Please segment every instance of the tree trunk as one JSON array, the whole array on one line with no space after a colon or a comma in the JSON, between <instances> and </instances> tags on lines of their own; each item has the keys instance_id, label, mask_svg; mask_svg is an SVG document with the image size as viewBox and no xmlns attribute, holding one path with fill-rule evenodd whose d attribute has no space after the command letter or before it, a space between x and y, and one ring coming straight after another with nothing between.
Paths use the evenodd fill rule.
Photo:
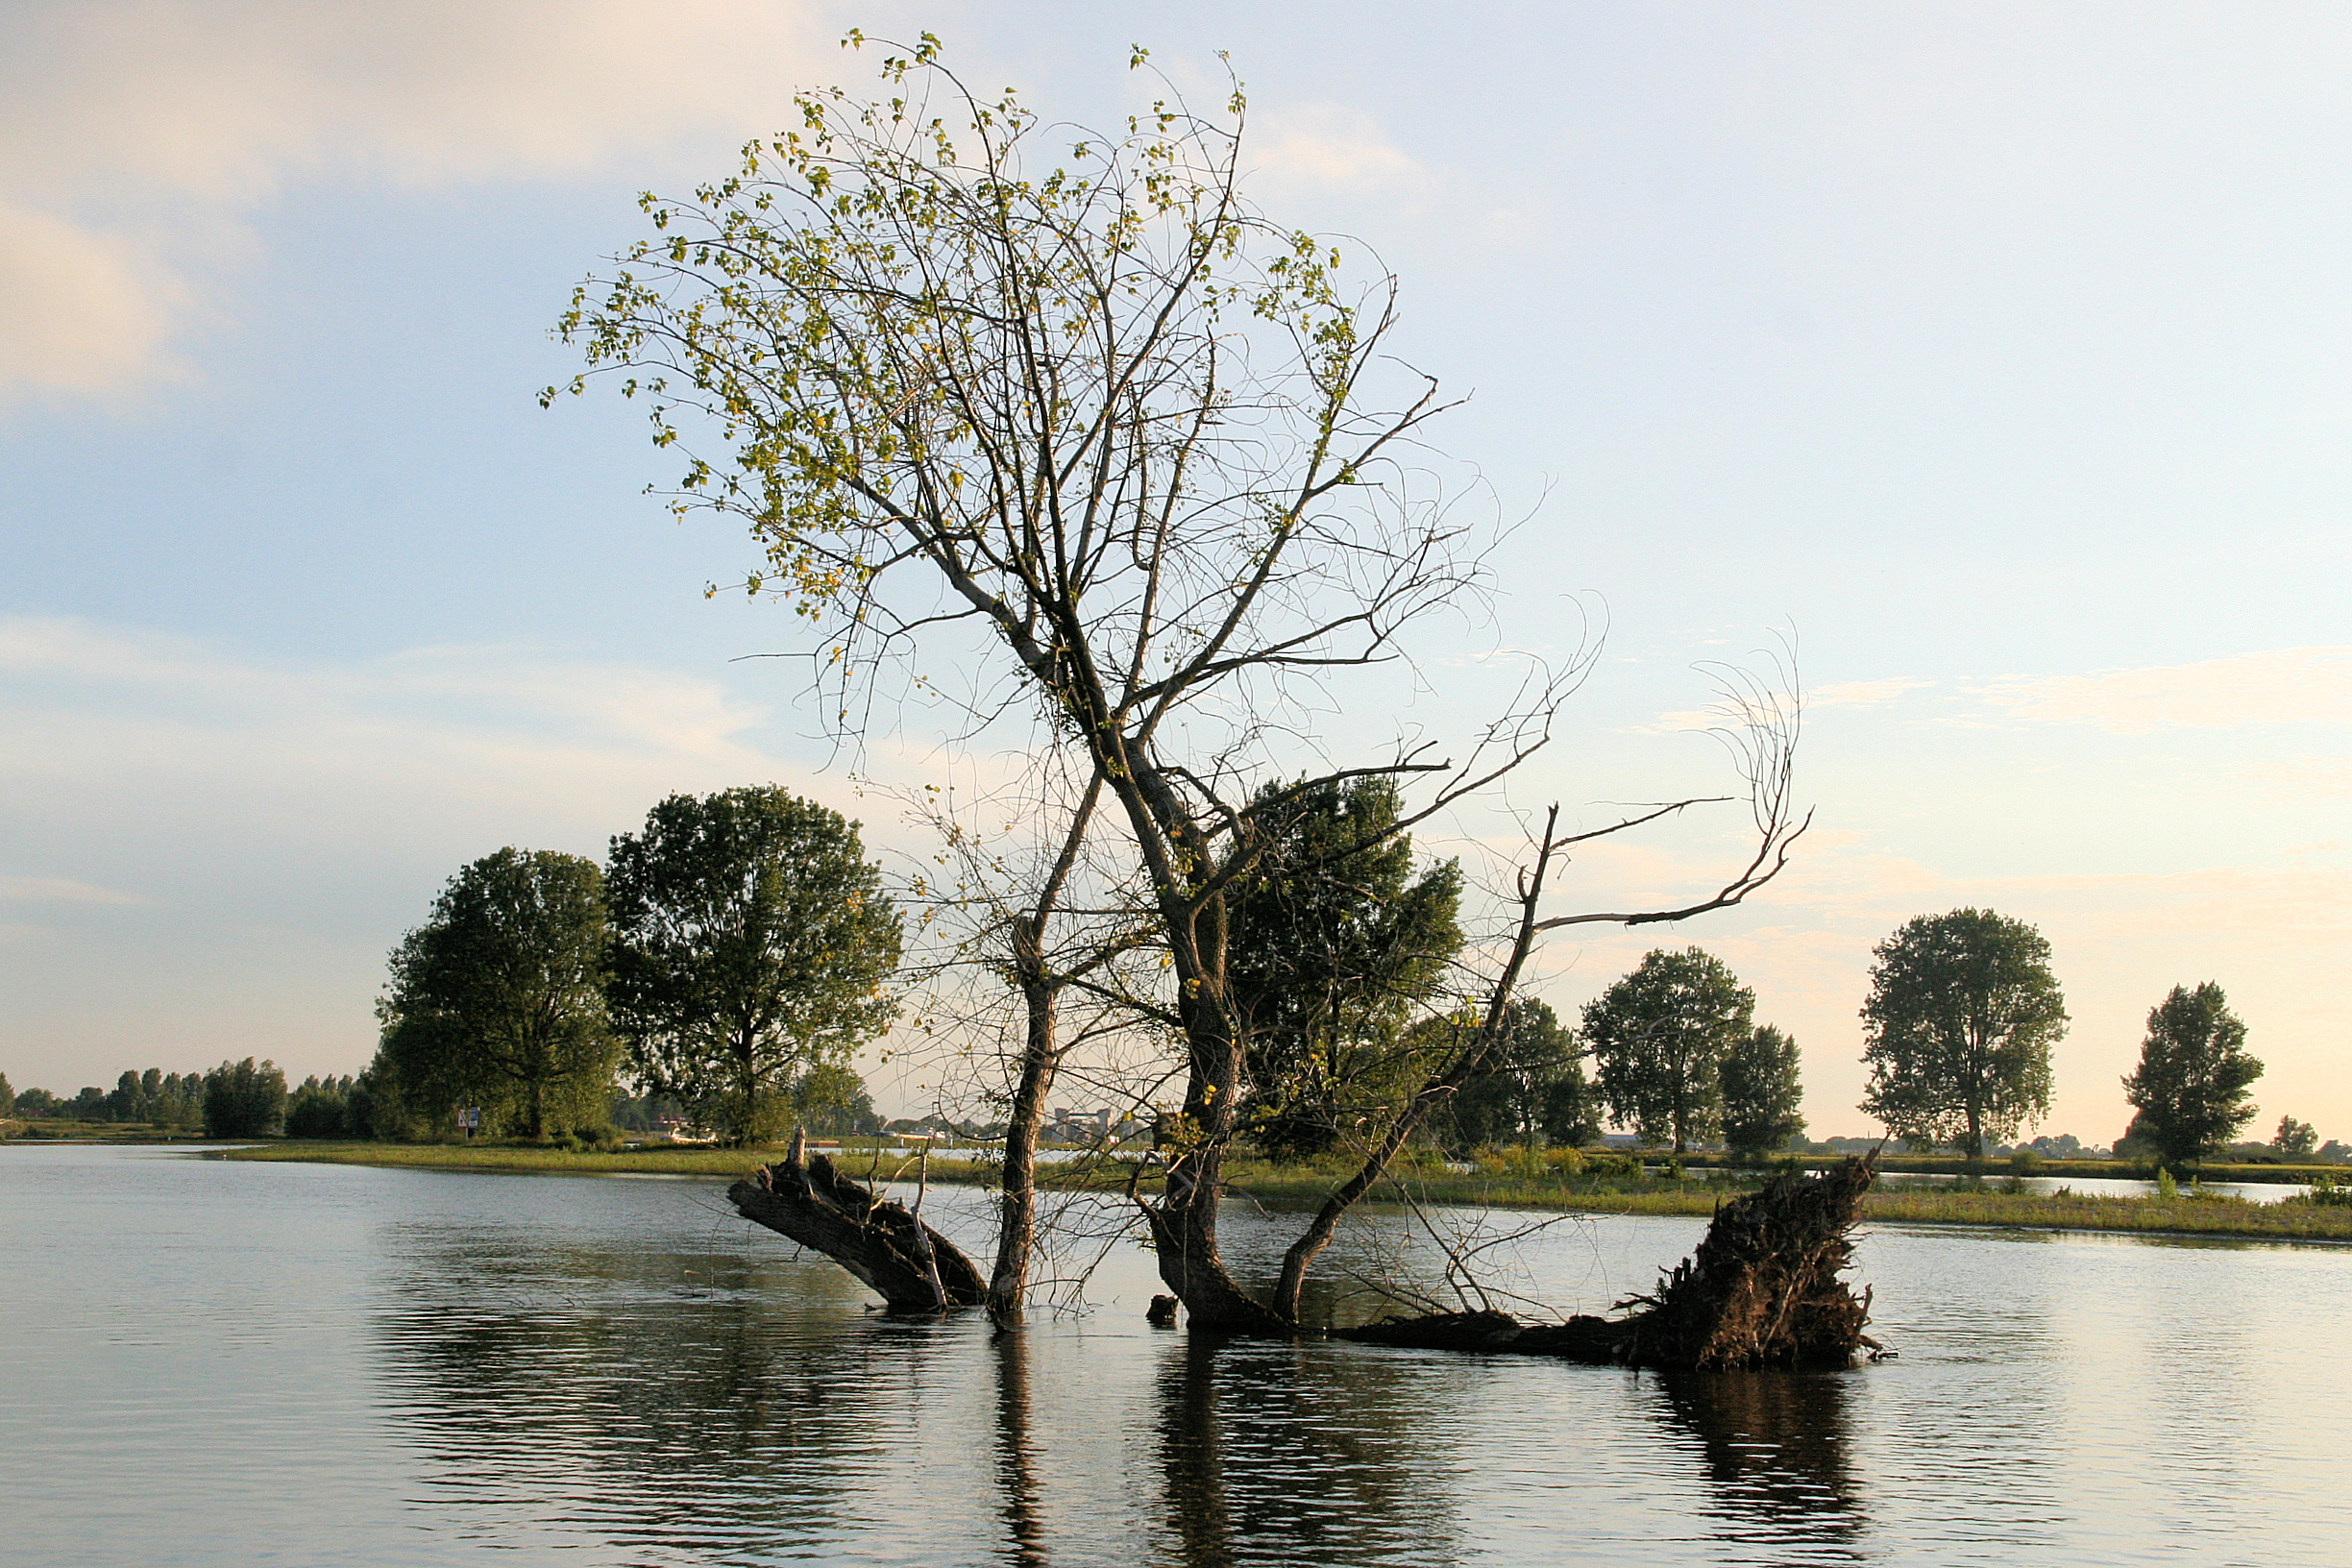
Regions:
<instances>
[{"instance_id":1,"label":"tree trunk","mask_svg":"<svg viewBox=\"0 0 2352 1568\"><path fill-rule=\"evenodd\" d=\"M1191 942L1172 943L1179 979L1178 1013L1188 1050L1188 1089L1179 1144L1167 1164L1164 1194L1158 1205L1144 1204L1163 1280L1183 1303L1195 1327L1218 1333L1283 1335L1296 1333L1296 1321L1262 1304L1239 1287L1222 1262L1216 1237L1222 1162L1237 1122L1244 1051L1224 997L1224 916L1222 903L1212 898L1182 932Z\"/></svg>"},{"instance_id":2,"label":"tree trunk","mask_svg":"<svg viewBox=\"0 0 2352 1568\"><path fill-rule=\"evenodd\" d=\"M1060 1062L1055 1046L1057 991L1040 975L1022 977L1026 1020L1021 1071L1012 1101L1005 1139L997 1254L988 1288L988 1311L999 1327L1010 1327L1024 1304L1027 1275L1034 1247L1036 1216L1036 1148L1044 1108Z\"/></svg>"},{"instance_id":3,"label":"tree trunk","mask_svg":"<svg viewBox=\"0 0 2352 1568\"><path fill-rule=\"evenodd\" d=\"M754 1041L747 1025L740 1034L735 1046L738 1063L740 1091L742 1100L738 1125L734 1130L733 1142L738 1146L748 1146L758 1139L757 1081L755 1068Z\"/></svg>"},{"instance_id":4,"label":"tree trunk","mask_svg":"<svg viewBox=\"0 0 2352 1568\"><path fill-rule=\"evenodd\" d=\"M987 1286L970 1259L944 1237L923 1225L899 1203L886 1200L837 1171L827 1156L806 1154L804 1135L796 1134L786 1161L760 1168L729 1188L727 1196L741 1214L829 1258L879 1293L893 1312L925 1312L981 1304Z\"/></svg>"},{"instance_id":5,"label":"tree trunk","mask_svg":"<svg viewBox=\"0 0 2352 1568\"><path fill-rule=\"evenodd\" d=\"M1152 1234L1161 1278L1183 1304L1194 1327L1211 1332L1255 1335L1290 1335L1299 1330L1295 1318L1268 1308L1241 1289L1223 1263L1217 1243L1216 1221L1221 1187L1222 1142L1206 1140L1169 1162L1164 1194L1159 1203L1141 1205Z\"/></svg>"}]
</instances>

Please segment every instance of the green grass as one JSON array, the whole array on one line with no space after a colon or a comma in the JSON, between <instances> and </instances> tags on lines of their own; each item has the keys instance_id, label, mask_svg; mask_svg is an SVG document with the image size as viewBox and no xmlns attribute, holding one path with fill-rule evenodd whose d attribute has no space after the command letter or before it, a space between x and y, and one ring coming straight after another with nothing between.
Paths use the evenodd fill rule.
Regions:
<instances>
[{"instance_id":1,"label":"green grass","mask_svg":"<svg viewBox=\"0 0 2352 1568\"><path fill-rule=\"evenodd\" d=\"M1863 1200L1866 1222L2352 1241L2352 1209L2298 1203L2262 1204L2215 1195L2185 1195L2170 1201L2138 1197L2011 1193L1993 1187L1978 1191L1927 1188L1873 1191ZM1424 1170L1407 1175L1403 1187L1420 1203L1604 1213L1707 1216L1722 1199L1754 1188L1754 1180L1689 1181L1524 1177ZM1228 1186L1233 1194L1282 1208L1319 1201L1330 1186L1329 1174L1293 1172L1281 1167L1237 1164ZM1399 1188L1385 1185L1374 1197L1395 1198Z\"/></svg>"},{"instance_id":2,"label":"green grass","mask_svg":"<svg viewBox=\"0 0 2352 1568\"><path fill-rule=\"evenodd\" d=\"M653 1146L641 1149L571 1151L551 1147L339 1142L287 1140L228 1150L220 1158L242 1161L347 1164L397 1167L562 1173L655 1173L737 1176L772 1156L763 1151L683 1145Z\"/></svg>"},{"instance_id":3,"label":"green grass","mask_svg":"<svg viewBox=\"0 0 2352 1568\"><path fill-rule=\"evenodd\" d=\"M116 1142L146 1143L205 1141L201 1131L152 1124L92 1122L47 1117L35 1119L0 1118L0 1141L45 1142Z\"/></svg>"},{"instance_id":4,"label":"green grass","mask_svg":"<svg viewBox=\"0 0 2352 1568\"><path fill-rule=\"evenodd\" d=\"M2040 1196L2001 1191L1997 1185L1980 1190L1919 1189L1874 1191L1864 1199L1864 1219L1880 1223L2352 1241L2352 1208L2250 1202L2218 1196L2186 1195L2173 1200L2063 1194ZM740 1175L778 1151L679 1146L575 1153L553 1148L288 1141L225 1151L223 1159L318 1162L403 1167L545 1173L658 1173L720 1177ZM1403 1173L1401 1189L1427 1204L1599 1213L1707 1216L1721 1199L1753 1188L1753 1180L1692 1181L1458 1173L1425 1166ZM1311 1206L1329 1191L1337 1170L1237 1160L1227 1169L1230 1195L1278 1208ZM1041 1172L1042 1185L1066 1189L1123 1190L1130 1166L1108 1161L1088 1170L1050 1165ZM986 1182L995 1173L992 1163L934 1157L930 1176L940 1183ZM903 1151L885 1150L878 1168L882 1178L912 1179L916 1166ZM869 1150L830 1150L849 1173L862 1177L874 1167ZM1373 1201L1395 1201L1401 1187L1384 1183Z\"/></svg>"},{"instance_id":5,"label":"green grass","mask_svg":"<svg viewBox=\"0 0 2352 1568\"><path fill-rule=\"evenodd\" d=\"M2154 1166L2145 1161L2087 1159L2068 1160L2039 1158L2020 1165L2004 1158L1974 1164L1950 1155L1910 1155L1890 1149L1879 1156L1879 1169L1886 1174L1979 1175L1994 1179L2013 1174L2053 1178L2153 1179ZM2309 1184L2321 1175L2341 1179L2352 1172L2341 1164L2207 1162L2192 1168L2203 1181L2260 1184ZM1685 1168L1750 1168L1746 1163L1722 1154L1702 1152L1682 1156ZM1833 1164L1840 1156L1775 1156L1775 1164L1790 1158L1811 1167ZM1643 1151L1642 1160L1662 1166L1675 1157L1660 1151Z\"/></svg>"},{"instance_id":6,"label":"green grass","mask_svg":"<svg viewBox=\"0 0 2352 1568\"><path fill-rule=\"evenodd\" d=\"M781 1148L723 1149L706 1145L651 1145L640 1148L571 1151L554 1147L480 1144L417 1144L285 1140L223 1151L221 1158L239 1161L347 1164L394 1167L572 1174L620 1173L738 1176L782 1156ZM934 1158L930 1164L931 1178L940 1182L979 1181L992 1167L974 1162ZM917 1168L904 1150L884 1150L877 1168L885 1180L900 1174L911 1180ZM849 1173L862 1177L876 1167L868 1149L827 1149Z\"/></svg>"},{"instance_id":7,"label":"green grass","mask_svg":"<svg viewBox=\"0 0 2352 1568\"><path fill-rule=\"evenodd\" d=\"M2184 1195L2174 1200L2070 1194L2034 1196L1989 1191L1966 1192L1908 1190L1874 1192L1865 1199L1865 1217L1881 1222L2180 1234L2291 1239L2352 1241L2352 1210L2289 1202L2259 1204L2232 1198Z\"/></svg>"}]
</instances>

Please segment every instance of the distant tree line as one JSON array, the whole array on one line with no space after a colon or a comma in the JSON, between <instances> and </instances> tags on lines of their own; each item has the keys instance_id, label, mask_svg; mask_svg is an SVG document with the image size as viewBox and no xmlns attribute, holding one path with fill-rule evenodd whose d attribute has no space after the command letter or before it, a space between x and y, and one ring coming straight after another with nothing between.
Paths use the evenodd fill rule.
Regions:
<instances>
[{"instance_id":1,"label":"distant tree line","mask_svg":"<svg viewBox=\"0 0 2352 1568\"><path fill-rule=\"evenodd\" d=\"M1414 1006L1435 995L1464 939L1454 918L1459 877L1450 863L1413 874L1409 838L1384 832L1395 819L1394 786L1374 779L1301 796L1258 877L1231 898L1235 988L1253 1025L1246 1134L1277 1160L1317 1156L1364 1124L1411 1078L1401 1065L1462 1020L1411 1017ZM1718 957L1697 948L1653 951L1584 1008L1572 1032L1538 999L1512 1001L1506 1044L1430 1124L1432 1137L1454 1155L1489 1144L1580 1144L1597 1139L1604 1119L1673 1153L1704 1143L1753 1156L1804 1145L1800 1055L1795 1040L1753 1017L1754 996ZM1915 1151L1946 1147L1983 1160L2049 1112L2053 1048L2070 1022L2046 939L2030 924L1987 909L1962 909L1911 919L1875 946L1863 1019L1869 1087L1861 1107ZM2352 1159L2352 1150L2288 1115L2266 1144L2237 1141L2257 1112L2246 1093L2263 1070L2218 984L2177 987L2149 1014L2140 1066L2122 1082L2135 1116L2114 1152L2175 1165L2219 1155L2242 1159ZM1343 878L1299 875L1333 845L1379 839L1381 854L1354 856ZM2070 1135L2014 1145L2052 1159L2092 1153Z\"/></svg>"},{"instance_id":2,"label":"distant tree line","mask_svg":"<svg viewBox=\"0 0 2352 1568\"><path fill-rule=\"evenodd\" d=\"M890 1024L901 924L851 821L771 786L664 799L639 833L615 837L607 866L566 854L505 848L462 868L393 953L379 1053L363 1075L306 1079L290 1091L275 1064L245 1059L202 1073L123 1072L112 1091L85 1087L71 1099L0 1081L0 1116L143 1126L223 1138L399 1139L473 1136L592 1140L674 1120L740 1145L799 1126L830 1134L880 1133L885 1125L849 1058ZM1452 861L1418 869L1392 781L1372 777L1304 790L1269 818L1274 844L1231 898L1233 992L1249 1030L1244 1136L1274 1160L1315 1158L1379 1119L1417 1081L1414 1066L1477 1021L1428 1013L1466 940L1457 920L1460 876ZM1707 1142L1752 1157L1804 1145L1800 1054L1794 1039L1753 1018L1754 995L1719 958L1696 948L1654 951L1584 1007L1576 1030L1532 996L1510 1000L1497 1048L1427 1124L1426 1139L1455 1156L1493 1145L1583 1145L1599 1140L1603 1118L1676 1154ZM2028 924L1985 909L1913 919L1875 947L1865 1007L1866 1110L1909 1146L1984 1158L2049 1109L2052 1047L2069 1022L2046 940ZM2182 1166L2206 1158L2344 1160L2352 1151L2286 1115L2266 1144L2236 1141L2257 1112L2247 1093L2264 1069L2218 984L2176 987L2149 1015L2139 1066L2122 1083L2135 1115L2115 1152ZM2071 1135L2016 1146L2051 1159L2090 1153Z\"/></svg>"},{"instance_id":3,"label":"distant tree line","mask_svg":"<svg viewBox=\"0 0 2352 1568\"><path fill-rule=\"evenodd\" d=\"M228 1138L400 1139L454 1135L537 1139L607 1138L617 1127L650 1132L664 1115L735 1144L775 1136L796 1124L833 1134L876 1132L884 1125L850 1060L895 1014L886 984L898 962L901 923L849 821L771 786L667 798L651 810L643 832L613 839L608 870L579 856L506 847L460 869L392 954L376 1059L359 1076L310 1078L290 1092L277 1066L248 1059L200 1074L125 1073L112 1094L92 1087L68 1102L38 1089L12 1092L0 1078L0 1114L27 1118L125 1123Z\"/></svg>"},{"instance_id":4,"label":"distant tree line","mask_svg":"<svg viewBox=\"0 0 2352 1568\"><path fill-rule=\"evenodd\" d=\"M167 1135L202 1135L214 1138L242 1138L274 1134L286 1118L288 1099L283 1074L273 1063L248 1058L200 1073L165 1073L156 1068L123 1071L113 1091L86 1086L69 1100L37 1087L14 1091L5 1075L0 1075L0 1115L25 1120L151 1127Z\"/></svg>"}]
</instances>

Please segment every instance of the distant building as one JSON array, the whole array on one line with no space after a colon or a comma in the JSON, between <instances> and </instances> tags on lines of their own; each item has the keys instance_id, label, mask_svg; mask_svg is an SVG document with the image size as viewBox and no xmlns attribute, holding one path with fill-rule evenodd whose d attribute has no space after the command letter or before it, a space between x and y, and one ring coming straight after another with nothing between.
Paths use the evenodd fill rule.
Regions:
<instances>
[{"instance_id":1,"label":"distant building","mask_svg":"<svg viewBox=\"0 0 2352 1568\"><path fill-rule=\"evenodd\" d=\"M1083 1112L1063 1108L1054 1108L1051 1113L1051 1124L1045 1131L1047 1137L1059 1141L1100 1142L1108 1141L1111 1136L1113 1112L1108 1108Z\"/></svg>"},{"instance_id":2,"label":"distant building","mask_svg":"<svg viewBox=\"0 0 2352 1568\"><path fill-rule=\"evenodd\" d=\"M706 1133L698 1135L692 1131L686 1118L675 1114L656 1115L652 1119L654 1137L674 1142L686 1143L715 1142L714 1136Z\"/></svg>"}]
</instances>

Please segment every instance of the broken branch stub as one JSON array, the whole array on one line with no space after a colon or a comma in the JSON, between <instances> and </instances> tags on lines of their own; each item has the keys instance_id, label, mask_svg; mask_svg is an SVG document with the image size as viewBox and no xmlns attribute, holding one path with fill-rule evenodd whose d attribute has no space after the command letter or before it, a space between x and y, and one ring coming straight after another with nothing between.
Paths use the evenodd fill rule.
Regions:
<instances>
[{"instance_id":1,"label":"broken branch stub","mask_svg":"<svg viewBox=\"0 0 2352 1568\"><path fill-rule=\"evenodd\" d=\"M785 1161L760 1167L729 1188L727 1196L741 1214L829 1258L882 1296L888 1311L929 1312L982 1303L987 1282L970 1260L951 1241L918 1220L903 1205L884 1198L840 1173L824 1154L806 1155L798 1139Z\"/></svg>"},{"instance_id":2,"label":"broken branch stub","mask_svg":"<svg viewBox=\"0 0 2352 1568\"><path fill-rule=\"evenodd\" d=\"M1556 1357L1591 1363L1675 1370L1842 1367L1883 1347L1867 1335L1869 1291L1857 1297L1841 1276L1851 1260L1850 1231L1875 1172L1874 1156L1853 1159L1819 1175L1781 1174L1757 1191L1721 1205L1696 1252L1662 1279L1656 1292L1618 1304L1641 1309L1622 1318L1577 1315L1560 1324L1528 1326L1496 1311L1391 1318L1340 1333L1341 1337L1392 1346Z\"/></svg>"}]
</instances>

